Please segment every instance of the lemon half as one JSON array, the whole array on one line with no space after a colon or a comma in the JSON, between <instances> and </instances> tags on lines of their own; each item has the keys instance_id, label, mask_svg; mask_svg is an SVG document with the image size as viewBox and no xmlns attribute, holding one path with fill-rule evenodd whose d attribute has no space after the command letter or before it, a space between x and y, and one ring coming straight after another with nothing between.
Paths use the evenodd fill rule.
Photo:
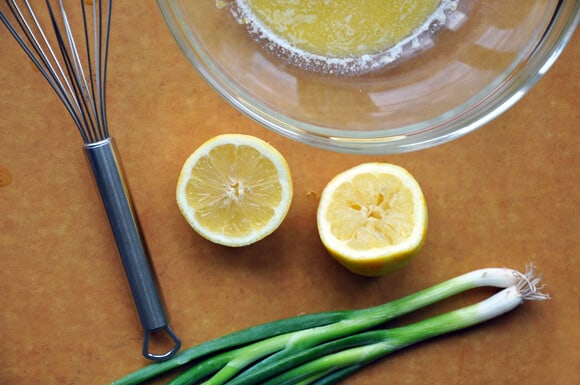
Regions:
<instances>
[{"instance_id":1,"label":"lemon half","mask_svg":"<svg viewBox=\"0 0 580 385\"><path fill-rule=\"evenodd\" d=\"M425 242L428 222L427 207L421 187L412 175L402 167L387 163L364 163L339 174L331 180L322 192L317 213L317 224L321 241L334 258L352 272L368 276L378 276L397 270L406 264L421 248Z\"/></svg>"},{"instance_id":2,"label":"lemon half","mask_svg":"<svg viewBox=\"0 0 580 385\"><path fill-rule=\"evenodd\" d=\"M237 134L218 135L203 144L184 162L177 184L176 197L179 209L192 228L203 237L217 244L234 247L245 246L261 240L277 229L284 219L289 209L293 194L291 175L286 160L273 146L262 140L253 136Z\"/></svg>"}]
</instances>

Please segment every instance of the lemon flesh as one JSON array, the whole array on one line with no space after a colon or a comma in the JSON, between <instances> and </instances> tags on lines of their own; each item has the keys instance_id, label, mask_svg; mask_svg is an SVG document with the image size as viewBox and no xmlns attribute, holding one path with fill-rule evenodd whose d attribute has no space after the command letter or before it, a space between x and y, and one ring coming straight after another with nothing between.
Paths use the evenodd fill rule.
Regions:
<instances>
[{"instance_id":1,"label":"lemon flesh","mask_svg":"<svg viewBox=\"0 0 580 385\"><path fill-rule=\"evenodd\" d=\"M427 210L424 196L417 181L404 168L386 163L365 163L342 173L337 176L327 185L322 193L317 215L319 234L324 245L337 260L350 270L358 274L373 276L381 275L398 269L405 265L422 247L426 238L427 222Z\"/></svg>"},{"instance_id":2,"label":"lemon flesh","mask_svg":"<svg viewBox=\"0 0 580 385\"><path fill-rule=\"evenodd\" d=\"M441 4L441 0L419 0L415 1L401 0L360 0L356 1L346 0L325 0L321 1L299 0L238 0L238 4L244 5L255 17L272 35L271 40L280 39L304 51L325 57L355 57L385 51L409 36L422 29Z\"/></svg>"},{"instance_id":3,"label":"lemon flesh","mask_svg":"<svg viewBox=\"0 0 580 385\"><path fill-rule=\"evenodd\" d=\"M228 246L244 246L262 239L278 228L288 211L292 197L292 183L288 166L282 155L269 144L257 138L245 135L232 134L219 136L205 143L189 157L182 168L177 187L177 202L182 213L191 226L201 235L213 242Z\"/></svg>"}]
</instances>

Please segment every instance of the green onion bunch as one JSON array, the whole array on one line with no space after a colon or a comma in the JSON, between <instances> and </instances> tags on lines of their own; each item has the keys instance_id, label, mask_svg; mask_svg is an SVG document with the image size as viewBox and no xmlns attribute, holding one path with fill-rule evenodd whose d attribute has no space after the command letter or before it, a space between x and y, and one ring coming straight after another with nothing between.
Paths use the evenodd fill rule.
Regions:
<instances>
[{"instance_id":1,"label":"green onion bunch","mask_svg":"<svg viewBox=\"0 0 580 385\"><path fill-rule=\"evenodd\" d=\"M512 310L527 300L544 300L550 298L538 287L542 276L536 276L531 264L524 273L505 268L491 268L476 270L391 302L365 309L325 312L294 317L267 323L233 333L187 349L168 361L148 365L112 383L111 385L136 385L177 368L184 368L168 385L202 384L207 385L292 385L322 385L333 384L369 364L395 351L422 341L484 322ZM377 329L381 324L470 289L486 286L502 289L481 302L408 325L387 329Z\"/></svg>"}]
</instances>

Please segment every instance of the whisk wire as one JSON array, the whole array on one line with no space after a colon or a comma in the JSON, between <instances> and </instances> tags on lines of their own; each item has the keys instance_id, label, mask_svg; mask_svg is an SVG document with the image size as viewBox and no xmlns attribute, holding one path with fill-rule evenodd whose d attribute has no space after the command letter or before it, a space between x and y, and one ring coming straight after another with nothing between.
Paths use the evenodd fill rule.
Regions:
<instances>
[{"instance_id":1,"label":"whisk wire","mask_svg":"<svg viewBox=\"0 0 580 385\"><path fill-rule=\"evenodd\" d=\"M92 97L91 101L92 101L91 107L95 118L96 130L93 134L100 136L102 135L102 129L103 123L101 117L101 110L96 108L100 104L104 104L104 101L100 99L99 84L101 80L99 73L100 62L99 46L102 42L100 38L100 33L102 32L100 19L97 19L97 12L96 7L93 7L93 41L95 64L95 69L93 70L91 57L90 42L87 24L87 15L84 7L81 7L84 31L85 44L88 67L89 78L96 80L90 82L90 89ZM94 83L98 84L96 93ZM102 5L99 1L99 7Z\"/></svg>"},{"instance_id":2,"label":"whisk wire","mask_svg":"<svg viewBox=\"0 0 580 385\"><path fill-rule=\"evenodd\" d=\"M98 2L98 7L93 7L93 25L94 31L93 35L94 41L93 45L94 49L95 64L94 75L96 79L96 94L94 88L92 88L93 96L93 100L96 100L96 106L100 106L99 112L95 113L98 121L99 134L108 138L108 126L106 114L106 105L104 101L106 98L106 74L108 58L108 39L110 28L110 12L108 12L105 28L104 41L103 40L103 22L102 17L103 11L102 2ZM85 37L87 50L87 54L89 66L89 74L93 75L92 60L90 60L89 39L87 28L85 28ZM83 15L83 19L86 19L85 10L86 9L82 8ZM110 0L108 7L110 9L112 4Z\"/></svg>"},{"instance_id":3,"label":"whisk wire","mask_svg":"<svg viewBox=\"0 0 580 385\"><path fill-rule=\"evenodd\" d=\"M100 90L101 100L105 101L106 97L107 71L108 64L109 46L109 40L111 21L111 16L112 0L109 0L108 7L109 11L107 15L106 26L105 40L104 44L99 44L100 49L104 48L102 61L100 61L102 70L102 80L99 84ZM103 120L104 126L103 124L104 133L108 138L109 134L107 115L106 104L102 102L101 107ZM102 14L102 9L100 11Z\"/></svg>"},{"instance_id":4,"label":"whisk wire","mask_svg":"<svg viewBox=\"0 0 580 385\"><path fill-rule=\"evenodd\" d=\"M77 126L85 143L91 142L95 141L95 135L93 135L94 127L92 115L88 113L87 98L88 95L83 91L83 87L86 87L86 78L83 85L84 74L82 65L77 57L76 46L70 28L65 10L60 3L64 27L70 51L67 50L67 45L65 39L62 34L51 5L48 0L46 2L56 39L59 47L66 71L68 75L65 79L70 79L72 86L69 93L67 95L75 107L71 112L81 124Z\"/></svg>"},{"instance_id":5,"label":"whisk wire","mask_svg":"<svg viewBox=\"0 0 580 385\"><path fill-rule=\"evenodd\" d=\"M103 6L100 0L97 7L93 7L93 35L94 60L95 66L94 71L92 66L93 60L91 60L90 47L87 18L85 8L81 6L84 24L85 44L87 52L89 77L96 80L90 82L92 95L93 108L98 130L98 138L105 138L109 137L107 117L106 114L106 76L108 57L109 36L110 32L111 18L112 0L108 0L105 25L103 30Z\"/></svg>"},{"instance_id":6,"label":"whisk wire","mask_svg":"<svg viewBox=\"0 0 580 385\"><path fill-rule=\"evenodd\" d=\"M35 14L28 1L25 2L28 13L33 22L28 24L21 8L14 1L10 2L7 0L6 2L20 30L20 34L15 26L10 22L5 14L0 9L0 19L17 42L51 86L72 117L74 122L77 127L81 126L81 123L74 112L74 107L69 97L65 88L65 83L70 91L70 86L53 50L46 37ZM41 39L41 41L36 37L37 35L31 26L31 23Z\"/></svg>"},{"instance_id":7,"label":"whisk wire","mask_svg":"<svg viewBox=\"0 0 580 385\"><path fill-rule=\"evenodd\" d=\"M85 124L80 128L89 142L97 142L108 137L102 129L104 123L101 113L102 109L96 106L105 106L105 100L95 94L95 82L97 86L99 91L101 78L95 75L92 64L93 60L91 56L88 21L84 6L81 0L82 20L86 51L86 60L88 72L86 72L72 32L67 13L61 0L59 1L60 11L64 32L64 36L59 27L55 14L48 0L46 0L56 36L69 76L73 83L74 99L81 102L77 111ZM94 43L96 68L100 67L101 54L99 56L99 46L101 39L98 35L102 33L100 25L101 21L101 13L97 16L96 7L92 6L94 10L93 34L95 38Z\"/></svg>"},{"instance_id":8,"label":"whisk wire","mask_svg":"<svg viewBox=\"0 0 580 385\"><path fill-rule=\"evenodd\" d=\"M93 9L92 16L87 14L85 0L80 0L83 29L86 51L82 53L78 51L63 0L58 0L58 5L52 5L49 0L45 0L60 56L59 60L29 0L24 0L20 6L16 0L6 0L13 22L0 9L0 19L53 89L71 116L85 144L94 143L109 137L109 133L106 112L106 78L109 37L111 18L112 0L108 0L105 7L102 1L91 5ZM55 7L59 8L57 13Z\"/></svg>"}]
</instances>

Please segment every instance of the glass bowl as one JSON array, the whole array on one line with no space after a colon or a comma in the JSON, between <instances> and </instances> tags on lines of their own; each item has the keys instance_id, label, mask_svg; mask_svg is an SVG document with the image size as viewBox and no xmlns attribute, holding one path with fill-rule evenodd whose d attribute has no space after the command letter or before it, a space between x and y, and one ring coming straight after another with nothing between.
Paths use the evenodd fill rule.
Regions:
<instances>
[{"instance_id":1,"label":"glass bowl","mask_svg":"<svg viewBox=\"0 0 580 385\"><path fill-rule=\"evenodd\" d=\"M344 74L328 71L305 70L272 53L250 35L245 26L237 21L223 1L158 0L158 5L167 24L181 49L204 79L228 101L243 113L273 131L298 141L329 150L344 152L374 154L400 153L427 148L455 139L482 126L516 103L550 68L572 36L580 20L580 0L491 0L487 1L459 0L456 9L449 13L436 32L425 33L409 45L409 54L377 70L359 74Z\"/></svg>"}]
</instances>

